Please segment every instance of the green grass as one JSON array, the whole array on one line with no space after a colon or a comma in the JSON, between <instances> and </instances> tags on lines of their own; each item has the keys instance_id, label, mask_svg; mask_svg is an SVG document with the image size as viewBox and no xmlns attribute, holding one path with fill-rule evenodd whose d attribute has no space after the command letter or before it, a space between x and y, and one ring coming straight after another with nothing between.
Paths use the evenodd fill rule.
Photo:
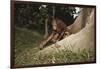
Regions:
<instances>
[{"instance_id":1,"label":"green grass","mask_svg":"<svg viewBox=\"0 0 100 69\"><path fill-rule=\"evenodd\" d=\"M43 35L36 31L31 31L27 29L23 28L20 28L16 27L15 32L16 32L15 35L15 66L31 65L34 64L32 65L43 64L52 64L63 63L67 63L82 62L93 61L94 59L94 57L93 52L85 50L81 51L80 51L77 53L75 53L71 51L67 50L63 50L58 52L54 54L50 53L52 54L44 55L40 55L42 54L37 55L35 54L39 51L38 46L42 40L43 39Z\"/></svg>"},{"instance_id":2,"label":"green grass","mask_svg":"<svg viewBox=\"0 0 100 69\"><path fill-rule=\"evenodd\" d=\"M34 53L38 51L39 49L36 47L40 44L38 43L42 40L42 36L44 36L39 33L35 31L31 31L25 28L23 28L15 27L15 59L18 58L21 53L25 53L26 50L27 52L31 49L35 49L32 51ZM20 60L19 58L19 60L15 60L16 62ZM23 56L23 55L22 54L22 56Z\"/></svg>"},{"instance_id":3,"label":"green grass","mask_svg":"<svg viewBox=\"0 0 100 69\"><path fill-rule=\"evenodd\" d=\"M77 53L72 52L72 51L67 50L63 50L61 51L60 51L54 54L51 53L47 55L42 55L44 54L40 55L42 54L36 56L31 60L34 60L30 63L37 64L54 64L65 63L69 63L82 62L88 62L93 61L92 57L94 56L90 54L92 54L92 53L88 51L84 50Z\"/></svg>"},{"instance_id":4,"label":"green grass","mask_svg":"<svg viewBox=\"0 0 100 69\"><path fill-rule=\"evenodd\" d=\"M21 28L16 27L15 32L15 53L16 51L18 55L19 53L24 51L24 50L29 48L30 49L35 47L38 46L39 43L42 39L42 35L37 32L28 30L29 29Z\"/></svg>"}]
</instances>

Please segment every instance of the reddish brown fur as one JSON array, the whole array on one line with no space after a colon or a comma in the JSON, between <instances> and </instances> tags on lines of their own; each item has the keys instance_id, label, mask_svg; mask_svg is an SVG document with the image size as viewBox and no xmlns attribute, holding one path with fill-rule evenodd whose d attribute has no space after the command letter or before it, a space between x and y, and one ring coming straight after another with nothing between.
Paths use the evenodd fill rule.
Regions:
<instances>
[{"instance_id":1,"label":"reddish brown fur","mask_svg":"<svg viewBox=\"0 0 100 69\"><path fill-rule=\"evenodd\" d=\"M68 37L70 33L68 32L70 32L66 25L62 20L58 19L54 19L52 23L52 27L53 29L51 34L46 40L41 43L39 47L40 47L41 50L45 44L46 45L49 41L55 42L60 40L64 38L65 38L66 34ZM56 27L56 29L54 29L54 25ZM56 24L54 24L54 23L55 23Z\"/></svg>"},{"instance_id":2,"label":"reddish brown fur","mask_svg":"<svg viewBox=\"0 0 100 69\"><path fill-rule=\"evenodd\" d=\"M60 32L66 28L67 26L66 25L62 20L56 19L57 29L57 30L55 31Z\"/></svg>"},{"instance_id":3,"label":"reddish brown fur","mask_svg":"<svg viewBox=\"0 0 100 69\"><path fill-rule=\"evenodd\" d=\"M60 40L61 39L67 35L70 35L69 31L70 32L66 25L63 21L59 19L55 19L56 23L57 24L53 26L56 26L56 30L54 30L54 29L52 30L56 32L53 37L52 40L57 41L55 40ZM60 34L64 33L64 35L62 35ZM56 36L57 34L58 36ZM52 23L52 25L53 25L53 24ZM59 34L59 35L58 35L58 34Z\"/></svg>"}]
</instances>

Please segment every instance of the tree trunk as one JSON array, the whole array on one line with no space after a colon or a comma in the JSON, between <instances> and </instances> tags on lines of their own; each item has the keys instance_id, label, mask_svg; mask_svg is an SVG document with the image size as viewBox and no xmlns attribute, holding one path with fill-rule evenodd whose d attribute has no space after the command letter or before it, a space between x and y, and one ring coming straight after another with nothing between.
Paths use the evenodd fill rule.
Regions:
<instances>
[{"instance_id":1,"label":"tree trunk","mask_svg":"<svg viewBox=\"0 0 100 69\"><path fill-rule=\"evenodd\" d=\"M70 27L71 33L73 33L74 34L78 32L85 27L87 22L86 22L89 15L91 14L92 8L84 8L83 10L82 8L79 14L79 15L71 26L68 26L69 29Z\"/></svg>"},{"instance_id":2,"label":"tree trunk","mask_svg":"<svg viewBox=\"0 0 100 69\"><path fill-rule=\"evenodd\" d=\"M46 18L45 21L45 33L44 38L45 40L48 36L48 18Z\"/></svg>"}]
</instances>

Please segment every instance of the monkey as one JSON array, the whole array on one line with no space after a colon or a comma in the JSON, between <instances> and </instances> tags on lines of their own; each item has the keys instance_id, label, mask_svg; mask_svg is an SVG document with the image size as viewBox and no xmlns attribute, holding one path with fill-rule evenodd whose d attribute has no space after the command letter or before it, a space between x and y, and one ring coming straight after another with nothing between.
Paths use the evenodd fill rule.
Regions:
<instances>
[{"instance_id":1,"label":"monkey","mask_svg":"<svg viewBox=\"0 0 100 69\"><path fill-rule=\"evenodd\" d=\"M50 41L54 43L66 37L67 36L69 36L71 34L69 30L66 25L61 19L55 18L54 20L53 18L51 25L52 23L52 31L50 36L39 45L40 51L42 49L44 45L46 45L49 41L50 43Z\"/></svg>"},{"instance_id":2,"label":"monkey","mask_svg":"<svg viewBox=\"0 0 100 69\"><path fill-rule=\"evenodd\" d=\"M62 39L66 36L69 36L71 34L65 23L61 20L57 18L53 20L52 25L53 30L55 34L52 38L53 43L54 42L58 41Z\"/></svg>"}]
</instances>

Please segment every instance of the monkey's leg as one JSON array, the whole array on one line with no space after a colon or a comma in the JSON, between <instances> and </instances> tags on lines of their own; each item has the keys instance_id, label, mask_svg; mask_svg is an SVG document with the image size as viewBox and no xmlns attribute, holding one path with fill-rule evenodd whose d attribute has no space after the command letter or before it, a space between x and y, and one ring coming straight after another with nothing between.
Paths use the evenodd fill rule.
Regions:
<instances>
[{"instance_id":1,"label":"monkey's leg","mask_svg":"<svg viewBox=\"0 0 100 69\"><path fill-rule=\"evenodd\" d=\"M60 33L57 41L61 40L62 38L63 40L64 32L61 32L61 35Z\"/></svg>"},{"instance_id":2,"label":"monkey's leg","mask_svg":"<svg viewBox=\"0 0 100 69\"><path fill-rule=\"evenodd\" d=\"M54 35L51 41L54 42L56 42L59 36L59 34L58 33Z\"/></svg>"}]
</instances>

